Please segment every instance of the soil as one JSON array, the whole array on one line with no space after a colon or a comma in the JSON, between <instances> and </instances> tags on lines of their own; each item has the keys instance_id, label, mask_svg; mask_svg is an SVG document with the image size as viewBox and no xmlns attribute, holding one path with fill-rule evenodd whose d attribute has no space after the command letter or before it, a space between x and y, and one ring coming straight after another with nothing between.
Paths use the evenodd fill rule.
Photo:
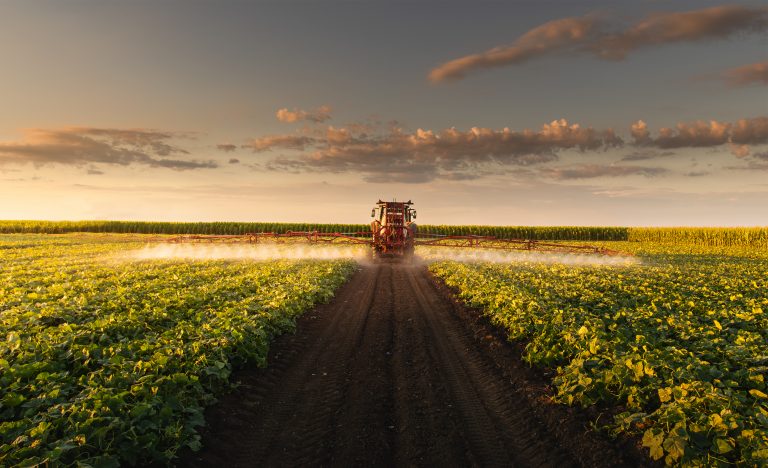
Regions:
<instances>
[{"instance_id":1,"label":"soil","mask_svg":"<svg viewBox=\"0 0 768 468\"><path fill-rule=\"evenodd\" d=\"M322 305L300 317L296 333L284 335L273 342L266 369L246 368L234 374L240 386L207 411L201 452L182 454L177 466L209 467L284 466L638 466L650 464L631 440L613 441L589 427L596 415L551 403L547 375L522 363L520 345L511 344L477 312L460 305L440 282L431 276L423 265L382 263L363 266L328 304Z\"/></svg>"}]
</instances>

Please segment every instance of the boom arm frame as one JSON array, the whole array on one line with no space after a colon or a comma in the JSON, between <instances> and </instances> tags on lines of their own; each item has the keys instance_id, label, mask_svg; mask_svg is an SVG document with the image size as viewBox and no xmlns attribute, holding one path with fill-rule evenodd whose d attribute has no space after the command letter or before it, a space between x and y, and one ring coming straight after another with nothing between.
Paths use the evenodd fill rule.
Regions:
<instances>
[{"instance_id":1,"label":"boom arm frame","mask_svg":"<svg viewBox=\"0 0 768 468\"><path fill-rule=\"evenodd\" d=\"M505 250L552 252L590 254L595 254L612 256L627 255L619 251L588 245L575 245L563 243L545 242L534 240L497 238L493 236L461 235L446 235L417 233L413 244L417 246L436 246L452 248L475 248ZM362 231L346 233L327 233L316 231L288 231L284 233L268 232L260 232L246 233L242 235L181 235L167 240L172 243L195 242L228 243L258 243L266 241L275 242L288 242L295 241L312 243L341 244L374 245L373 232L369 231Z\"/></svg>"}]
</instances>

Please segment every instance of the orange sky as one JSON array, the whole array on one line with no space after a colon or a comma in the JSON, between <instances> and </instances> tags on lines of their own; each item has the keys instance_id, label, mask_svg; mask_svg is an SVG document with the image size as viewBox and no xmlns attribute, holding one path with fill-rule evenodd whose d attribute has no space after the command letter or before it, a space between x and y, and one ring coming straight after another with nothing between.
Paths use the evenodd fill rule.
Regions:
<instances>
[{"instance_id":1,"label":"orange sky","mask_svg":"<svg viewBox=\"0 0 768 468\"><path fill-rule=\"evenodd\" d=\"M768 11L760 2L581 2L443 3L439 9L420 4L404 8L382 2L275 3L81 2L74 3L9 1L0 5L0 50L4 71L0 76L0 219L97 219L363 222L376 199L413 198L422 222L434 224L649 225L768 225L768 58L765 47Z\"/></svg>"}]
</instances>

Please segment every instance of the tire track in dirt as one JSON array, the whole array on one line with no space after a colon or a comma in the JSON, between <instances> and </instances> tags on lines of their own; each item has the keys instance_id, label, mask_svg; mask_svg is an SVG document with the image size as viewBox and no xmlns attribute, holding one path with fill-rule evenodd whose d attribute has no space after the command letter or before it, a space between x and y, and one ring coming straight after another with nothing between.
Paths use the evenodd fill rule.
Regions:
<instances>
[{"instance_id":1,"label":"tire track in dirt","mask_svg":"<svg viewBox=\"0 0 768 468\"><path fill-rule=\"evenodd\" d=\"M577 460L589 460L589 466L611 466L615 460L596 460L574 454L574 444L563 441L569 432L554 430L551 421L542 422L532 405L533 398L524 398L506 373L518 364L504 367L498 356L490 357L445 291L435 286L424 266L385 263L362 266L331 302L305 314L299 321L297 333L281 336L273 343L267 369L245 369L236 374L244 385L207 411L202 452L183 454L178 466L578 466ZM588 440L575 423L566 427L578 427L572 439Z\"/></svg>"},{"instance_id":2,"label":"tire track in dirt","mask_svg":"<svg viewBox=\"0 0 768 468\"><path fill-rule=\"evenodd\" d=\"M418 315L423 318L424 324L423 330L428 333L436 348L439 368L443 371L460 412L463 431L472 451L472 462L482 466L574 466L567 453L560 448L556 439L549 437L537 419L525 405L517 404L511 397L513 390L507 381L493 367L478 349L474 338L461 321L452 312L451 304L446 302L420 268L405 268L405 273L419 308Z\"/></svg>"},{"instance_id":3,"label":"tire track in dirt","mask_svg":"<svg viewBox=\"0 0 768 468\"><path fill-rule=\"evenodd\" d=\"M371 308L375 292L378 288L380 269L366 269L355 275L345 287L348 292L335 307L337 313L323 314L318 321L326 321L310 331L316 336L305 334L305 339L294 344L296 350L280 360L280 364L273 372L272 361L264 374L267 389L259 389L259 382L240 393L240 404L256 409L241 415L239 410L235 411L235 422L230 429L238 429L234 442L228 426L217 425L218 430L229 434L228 438L217 434L212 444L203 439L210 459L201 459L192 465L207 466L218 465L220 461L232 466L295 466L305 463L323 463L329 455L317 449L325 439L332 437L333 425L330 421L335 409L341 406L343 389L346 382L345 363L355 350L353 345L357 343L368 316L357 312ZM238 406L238 400L230 403Z\"/></svg>"},{"instance_id":4,"label":"tire track in dirt","mask_svg":"<svg viewBox=\"0 0 768 468\"><path fill-rule=\"evenodd\" d=\"M500 440L476 385L485 383L475 382L468 368L470 364L466 357L466 351L458 339L453 324L445 321L440 306L429 302L421 286L414 275L413 268L401 268L405 281L404 289L409 290L408 298L413 309L412 317L419 321L421 331L427 335L433 348L431 354L434 363L447 387L450 399L456 407L461 424L459 430L468 442L467 456L472 463L484 466L509 466L511 461Z\"/></svg>"}]
</instances>

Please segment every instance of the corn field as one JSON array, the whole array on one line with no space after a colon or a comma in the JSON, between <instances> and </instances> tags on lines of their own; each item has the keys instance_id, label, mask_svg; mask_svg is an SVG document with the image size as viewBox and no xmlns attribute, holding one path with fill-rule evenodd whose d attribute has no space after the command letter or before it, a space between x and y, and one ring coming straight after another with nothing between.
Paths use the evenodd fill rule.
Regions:
<instances>
[{"instance_id":1,"label":"corn field","mask_svg":"<svg viewBox=\"0 0 768 468\"><path fill-rule=\"evenodd\" d=\"M768 227L753 227L751 228L629 228L627 241L666 243L687 243L708 246L742 246L768 248Z\"/></svg>"},{"instance_id":2,"label":"corn field","mask_svg":"<svg viewBox=\"0 0 768 468\"><path fill-rule=\"evenodd\" d=\"M317 230L321 232L352 232L369 230L369 226L361 224L321 224L299 223L231 222L153 222L131 221L0 221L0 233L36 233L59 234L77 232L149 234L196 234L219 235L239 235L251 232L272 232L283 233L289 231L304 231Z\"/></svg>"},{"instance_id":3,"label":"corn field","mask_svg":"<svg viewBox=\"0 0 768 468\"><path fill-rule=\"evenodd\" d=\"M622 241L695 244L707 246L738 246L768 248L768 227L726 228L701 228L677 227L663 228L643 227L639 228L594 226L495 226L473 225L419 225L419 233L454 235L479 235L521 239L577 241ZM253 232L266 232L309 231L350 233L370 230L367 224L262 223L258 222L156 222L122 221L23 221L0 221L0 233L36 233L59 234L75 232L152 234L182 234L237 235Z\"/></svg>"}]
</instances>

